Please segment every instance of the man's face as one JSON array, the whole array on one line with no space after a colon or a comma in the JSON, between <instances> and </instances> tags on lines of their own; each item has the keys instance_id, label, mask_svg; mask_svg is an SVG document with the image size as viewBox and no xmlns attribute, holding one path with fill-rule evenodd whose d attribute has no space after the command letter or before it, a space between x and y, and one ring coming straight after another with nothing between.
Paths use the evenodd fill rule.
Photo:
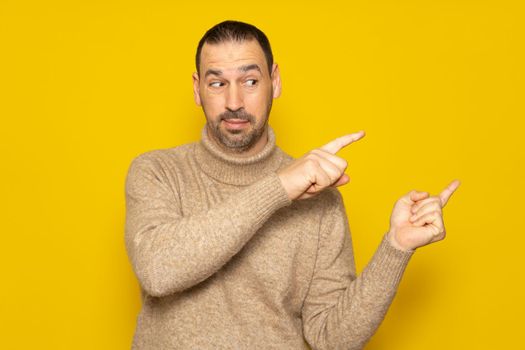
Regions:
<instances>
[{"instance_id":1,"label":"man's face","mask_svg":"<svg viewBox=\"0 0 525 350\"><path fill-rule=\"evenodd\" d=\"M278 68L275 63L272 68L272 75L270 75L264 53L256 40L250 40L239 43L229 41L217 44L204 44L201 52L200 75L193 73L194 89L194 95L197 105L202 106L209 126L209 131L216 142L231 151L238 153L245 152L261 142L261 137L265 132L273 98L277 98L280 94L280 80Z\"/></svg>"}]
</instances>

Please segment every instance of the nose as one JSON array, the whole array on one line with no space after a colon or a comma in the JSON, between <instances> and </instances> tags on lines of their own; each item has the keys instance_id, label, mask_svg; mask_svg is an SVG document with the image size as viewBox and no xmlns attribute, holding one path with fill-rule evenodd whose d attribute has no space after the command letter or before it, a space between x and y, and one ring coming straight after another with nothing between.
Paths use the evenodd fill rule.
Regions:
<instances>
[{"instance_id":1,"label":"nose","mask_svg":"<svg viewBox=\"0 0 525 350\"><path fill-rule=\"evenodd\" d=\"M226 94L226 108L231 111L235 111L243 107L243 100L242 91L234 84L230 84L229 88Z\"/></svg>"}]
</instances>

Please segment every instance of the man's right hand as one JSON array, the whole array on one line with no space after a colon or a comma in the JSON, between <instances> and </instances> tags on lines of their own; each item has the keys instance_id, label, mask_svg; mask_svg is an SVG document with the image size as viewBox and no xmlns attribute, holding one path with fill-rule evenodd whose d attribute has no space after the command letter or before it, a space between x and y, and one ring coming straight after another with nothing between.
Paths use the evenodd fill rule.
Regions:
<instances>
[{"instance_id":1,"label":"man's right hand","mask_svg":"<svg viewBox=\"0 0 525 350\"><path fill-rule=\"evenodd\" d=\"M359 132L345 135L335 139L321 147L313 150L307 153L294 161L279 171L278 174L288 195L291 200L309 198L316 195L324 189L328 187L335 187L343 185L349 182L349 176L343 172L347 169L347 162L342 158L335 155L342 148L360 139L366 134L363 130Z\"/></svg>"}]
</instances>

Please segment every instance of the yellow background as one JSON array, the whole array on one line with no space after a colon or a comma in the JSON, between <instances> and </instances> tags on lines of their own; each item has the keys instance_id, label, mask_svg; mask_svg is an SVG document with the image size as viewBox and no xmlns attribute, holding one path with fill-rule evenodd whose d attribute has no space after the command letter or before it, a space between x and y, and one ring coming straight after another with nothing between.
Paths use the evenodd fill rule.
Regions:
<instances>
[{"instance_id":1,"label":"yellow background","mask_svg":"<svg viewBox=\"0 0 525 350\"><path fill-rule=\"evenodd\" d=\"M138 285L127 259L123 241L124 209L124 178L131 159L139 153L197 140L205 119L201 109L193 103L191 80L197 43L207 29L226 18L254 23L268 35L282 74L283 94L274 104L270 119L280 147L296 157L344 133L366 130L365 138L340 152L349 162L350 183L341 188L347 207L359 272L364 267L386 231L394 201L413 188L436 194L457 177L462 183L444 210L447 239L417 251L408 267L390 311L366 349L517 349L524 345L522 330L524 313L524 126L524 11L520 1L324 1L320 2L236 1L9 1L0 1L0 187L1 238L0 249L0 349L128 349L140 306Z\"/></svg>"}]
</instances>

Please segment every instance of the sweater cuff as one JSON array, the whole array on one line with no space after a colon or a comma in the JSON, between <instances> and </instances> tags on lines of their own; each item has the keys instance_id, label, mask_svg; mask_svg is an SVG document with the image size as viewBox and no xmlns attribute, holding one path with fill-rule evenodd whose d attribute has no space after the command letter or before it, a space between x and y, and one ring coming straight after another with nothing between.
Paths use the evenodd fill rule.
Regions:
<instances>
[{"instance_id":1,"label":"sweater cuff","mask_svg":"<svg viewBox=\"0 0 525 350\"><path fill-rule=\"evenodd\" d=\"M378 280L382 281L382 282L386 288L396 288L400 281L407 265L415 250L407 251L400 250L392 245L388 239L387 234L386 233L383 237L381 242L367 268L369 274L377 275Z\"/></svg>"},{"instance_id":2,"label":"sweater cuff","mask_svg":"<svg viewBox=\"0 0 525 350\"><path fill-rule=\"evenodd\" d=\"M240 195L240 203L248 203L256 216L256 222L262 224L277 210L292 203L277 173L273 172L258 181L255 184L244 189Z\"/></svg>"}]
</instances>

